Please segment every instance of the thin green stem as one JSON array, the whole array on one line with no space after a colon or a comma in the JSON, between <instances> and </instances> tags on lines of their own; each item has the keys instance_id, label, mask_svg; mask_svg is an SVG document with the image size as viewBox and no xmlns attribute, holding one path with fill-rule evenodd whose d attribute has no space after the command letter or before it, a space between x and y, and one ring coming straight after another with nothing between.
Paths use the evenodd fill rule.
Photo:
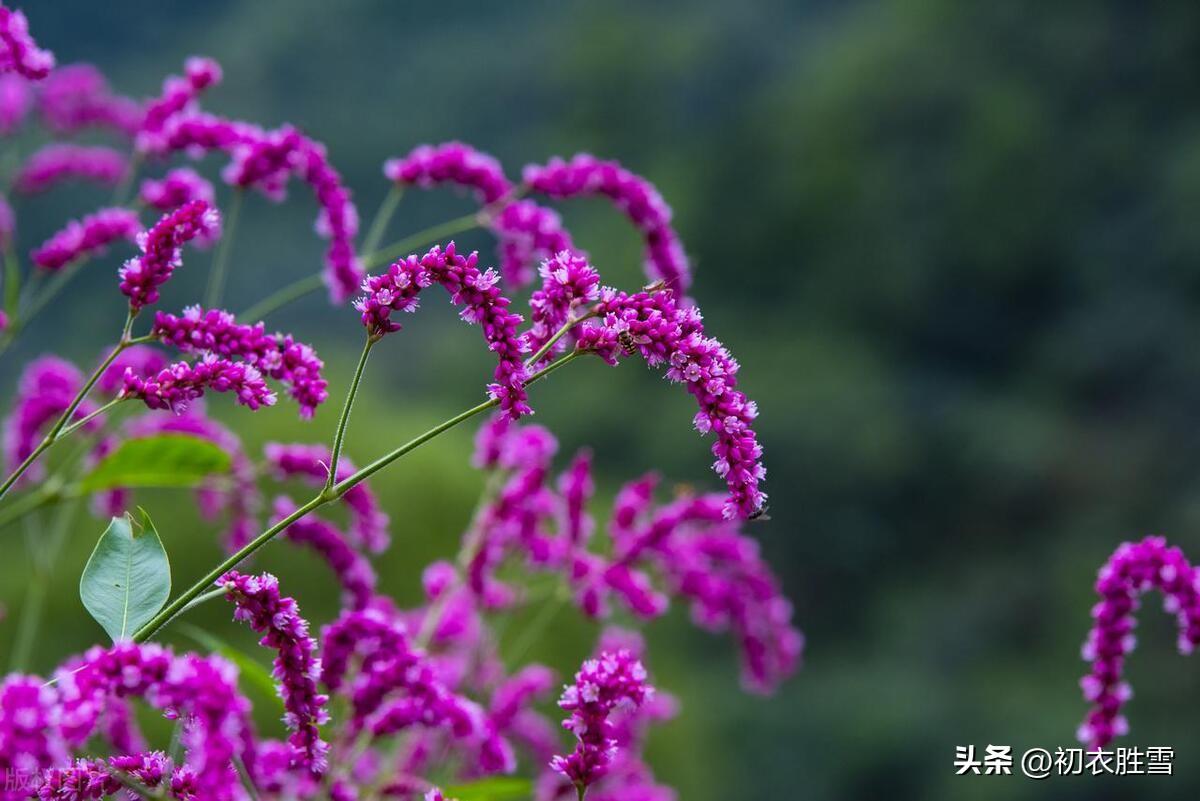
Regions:
<instances>
[{"instance_id":1,"label":"thin green stem","mask_svg":"<svg viewBox=\"0 0 1200 801\"><path fill-rule=\"evenodd\" d=\"M78 506L77 501L64 505L55 517L48 536L44 532L27 529L27 544L33 565L25 601L22 607L10 668L12 672L30 669L34 648L36 644L51 578L51 572L63 547L70 524Z\"/></svg>"},{"instance_id":2,"label":"thin green stem","mask_svg":"<svg viewBox=\"0 0 1200 801\"><path fill-rule=\"evenodd\" d=\"M216 582L226 572L239 564L264 546L293 523L319 508L338 499L352 488L412 450L470 418L498 405L498 400L490 400L463 412L434 427L334 485L329 492L322 492L264 531L242 548L219 564L165 607L134 634L134 641L140 643L150 638ZM525 386L530 385L577 358L583 352L574 351L531 376Z\"/></svg>"},{"instance_id":3,"label":"thin green stem","mask_svg":"<svg viewBox=\"0 0 1200 801\"><path fill-rule=\"evenodd\" d=\"M128 164L127 169L119 185L115 188L113 196L113 205L120 206L126 204L138 172L142 164L143 156L140 151L135 151Z\"/></svg>"},{"instance_id":4,"label":"thin green stem","mask_svg":"<svg viewBox=\"0 0 1200 801\"><path fill-rule=\"evenodd\" d=\"M474 212L428 228L406 237L364 257L364 264L369 268L379 267L422 246L455 234L472 230L481 224L481 216L479 212Z\"/></svg>"},{"instance_id":5,"label":"thin green stem","mask_svg":"<svg viewBox=\"0 0 1200 801\"><path fill-rule=\"evenodd\" d=\"M62 487L60 482L53 480L47 480L38 487L15 500L0 511L0 530L17 521L46 506L53 504L62 498Z\"/></svg>"},{"instance_id":6,"label":"thin green stem","mask_svg":"<svg viewBox=\"0 0 1200 801\"><path fill-rule=\"evenodd\" d=\"M58 271L42 291L33 297L28 307L20 317L19 321L22 328L35 318L73 279L90 260L83 258Z\"/></svg>"},{"instance_id":7,"label":"thin green stem","mask_svg":"<svg viewBox=\"0 0 1200 801\"><path fill-rule=\"evenodd\" d=\"M378 338L372 335L368 335L354 373L342 411L335 431L331 450L330 463L328 467L328 476L322 491L323 496L330 493L336 480L341 453L343 448L345 435L355 398L358 392L359 388L371 350Z\"/></svg>"},{"instance_id":8,"label":"thin green stem","mask_svg":"<svg viewBox=\"0 0 1200 801\"><path fill-rule=\"evenodd\" d=\"M205 297L207 308L213 308L220 304L224 288L233 241L235 236L242 206L244 201L245 191L240 188L234 190L225 219L224 227L210 273Z\"/></svg>"},{"instance_id":9,"label":"thin green stem","mask_svg":"<svg viewBox=\"0 0 1200 801\"><path fill-rule=\"evenodd\" d=\"M537 614L521 632L506 660L508 664L518 664L525 656L529 650L561 609L564 600L561 593L557 593L554 597L545 599Z\"/></svg>"},{"instance_id":10,"label":"thin green stem","mask_svg":"<svg viewBox=\"0 0 1200 801\"><path fill-rule=\"evenodd\" d=\"M393 184L380 206L373 219L362 247L362 253L372 253L376 250L397 207L403 195L403 187L398 184Z\"/></svg>"},{"instance_id":11,"label":"thin green stem","mask_svg":"<svg viewBox=\"0 0 1200 801\"><path fill-rule=\"evenodd\" d=\"M90 376L68 407L54 424L47 435L22 463L10 474L0 487L0 497L4 496L15 483L41 455L60 439L64 428L73 418L77 410L95 384L120 353L131 345L130 333L135 315L132 309L128 313L121 337L118 343Z\"/></svg>"},{"instance_id":12,"label":"thin green stem","mask_svg":"<svg viewBox=\"0 0 1200 801\"><path fill-rule=\"evenodd\" d=\"M271 313L291 303L320 289L325 285L323 273L314 273L285 286L247 309L238 315L238 319L248 321L260 321Z\"/></svg>"},{"instance_id":13,"label":"thin green stem","mask_svg":"<svg viewBox=\"0 0 1200 801\"><path fill-rule=\"evenodd\" d=\"M101 416L110 411L118 405L129 399L124 397L117 397L66 427L60 432L60 437L66 437Z\"/></svg>"}]
</instances>

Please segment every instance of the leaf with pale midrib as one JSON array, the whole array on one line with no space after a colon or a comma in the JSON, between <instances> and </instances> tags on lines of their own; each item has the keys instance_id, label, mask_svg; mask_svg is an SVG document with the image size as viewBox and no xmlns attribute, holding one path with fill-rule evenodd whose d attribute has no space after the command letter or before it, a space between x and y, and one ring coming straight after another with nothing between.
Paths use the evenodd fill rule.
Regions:
<instances>
[{"instance_id":1,"label":"leaf with pale midrib","mask_svg":"<svg viewBox=\"0 0 1200 801\"><path fill-rule=\"evenodd\" d=\"M127 640L162 608L169 596L171 584L169 559L148 513L141 509L142 523L138 531L129 515L113 518L98 542L83 571L80 581L80 597L86 609L114 641Z\"/></svg>"}]
</instances>

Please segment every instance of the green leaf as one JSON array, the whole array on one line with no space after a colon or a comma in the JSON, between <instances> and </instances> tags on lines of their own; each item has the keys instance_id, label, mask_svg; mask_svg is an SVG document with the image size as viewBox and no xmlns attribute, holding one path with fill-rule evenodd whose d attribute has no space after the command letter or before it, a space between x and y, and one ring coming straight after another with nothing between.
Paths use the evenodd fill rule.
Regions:
<instances>
[{"instance_id":1,"label":"green leaf","mask_svg":"<svg viewBox=\"0 0 1200 801\"><path fill-rule=\"evenodd\" d=\"M209 651L220 655L238 667L240 675L263 692L266 697L272 699L283 709L277 685L270 672L267 668L247 654L214 635L199 627L185 622L178 622L173 624L176 631L190 638Z\"/></svg>"},{"instance_id":2,"label":"green leaf","mask_svg":"<svg viewBox=\"0 0 1200 801\"><path fill-rule=\"evenodd\" d=\"M453 798L459 801L516 801L529 798L533 791L533 784L530 779L521 777L498 776L485 778L465 784L443 787L443 791L447 798Z\"/></svg>"},{"instance_id":3,"label":"green leaf","mask_svg":"<svg viewBox=\"0 0 1200 801\"><path fill-rule=\"evenodd\" d=\"M116 488L149 487L181 487L192 486L215 474L227 473L231 465L230 455L215 443L198 437L184 434L164 434L156 436L126 440L113 452L108 455L80 482L79 489L85 493Z\"/></svg>"},{"instance_id":4,"label":"green leaf","mask_svg":"<svg viewBox=\"0 0 1200 801\"><path fill-rule=\"evenodd\" d=\"M101 625L114 641L129 639L135 631L150 620L166 604L171 588L170 566L166 552L148 514L141 509L142 523L138 531L129 515L113 518L97 544L83 571L80 582L80 596L86 609Z\"/></svg>"}]
</instances>

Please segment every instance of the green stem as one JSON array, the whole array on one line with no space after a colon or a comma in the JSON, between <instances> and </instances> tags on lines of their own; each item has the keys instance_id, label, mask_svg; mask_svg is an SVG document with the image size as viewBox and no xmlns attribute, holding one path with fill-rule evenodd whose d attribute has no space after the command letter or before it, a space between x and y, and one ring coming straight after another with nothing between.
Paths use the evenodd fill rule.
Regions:
<instances>
[{"instance_id":1,"label":"green stem","mask_svg":"<svg viewBox=\"0 0 1200 801\"><path fill-rule=\"evenodd\" d=\"M133 341L129 336L136 313L132 309L128 312L121 338L118 343L90 376L68 407L58 419L46 436L24 461L10 474L0 487L0 497L4 496L15 483L41 455L60 439L64 428L73 417L78 408L95 384L120 353L130 346Z\"/></svg>"},{"instance_id":2,"label":"green stem","mask_svg":"<svg viewBox=\"0 0 1200 801\"><path fill-rule=\"evenodd\" d=\"M328 468L328 476L322 491L323 497L331 492L336 480L340 458L344 443L344 439L354 401L357 394L369 355L373 346L378 340L376 336L368 335L363 349L355 370L334 436Z\"/></svg>"},{"instance_id":3,"label":"green stem","mask_svg":"<svg viewBox=\"0 0 1200 801\"><path fill-rule=\"evenodd\" d=\"M10 672L30 669L33 651L39 633L53 566L57 562L78 503L67 503L56 515L49 536L43 537L39 532L27 538L28 545L33 567L19 622L11 659Z\"/></svg>"},{"instance_id":4,"label":"green stem","mask_svg":"<svg viewBox=\"0 0 1200 801\"><path fill-rule=\"evenodd\" d=\"M362 252L371 253L376 250L397 207L403 195L403 187L398 184L393 184L380 206L371 224L366 238L363 243Z\"/></svg>"},{"instance_id":5,"label":"green stem","mask_svg":"<svg viewBox=\"0 0 1200 801\"><path fill-rule=\"evenodd\" d=\"M406 237L382 249L364 256L365 267L372 268L382 266L401 256L406 255L413 250L431 242L440 240L451 235L472 230L480 225L480 212L474 212L438 225L433 226Z\"/></svg>"},{"instance_id":6,"label":"green stem","mask_svg":"<svg viewBox=\"0 0 1200 801\"><path fill-rule=\"evenodd\" d=\"M465 411L434 427L334 485L329 492L322 492L267 529L239 550L210 571L166 606L134 634L134 641L140 643L150 638L216 582L226 572L232 569L264 546L293 523L319 508L338 499L352 488L415 448L463 422L497 405L498 401L493 399ZM574 351L531 376L525 386L530 385L581 355L582 351Z\"/></svg>"},{"instance_id":7,"label":"green stem","mask_svg":"<svg viewBox=\"0 0 1200 801\"><path fill-rule=\"evenodd\" d=\"M279 290L255 304L238 315L238 320L253 321L260 321L271 313L287 305L320 289L325 285L323 273L316 273L305 277L283 287Z\"/></svg>"},{"instance_id":8,"label":"green stem","mask_svg":"<svg viewBox=\"0 0 1200 801\"><path fill-rule=\"evenodd\" d=\"M135 151L128 164L126 172L121 181L114 191L113 200L113 205L120 206L127 203L132 188L143 159L143 154L139 151Z\"/></svg>"},{"instance_id":9,"label":"green stem","mask_svg":"<svg viewBox=\"0 0 1200 801\"><path fill-rule=\"evenodd\" d=\"M22 496L6 506L0 514L0 530L12 523L29 515L41 508L52 504L61 499L62 495L62 488L60 482L47 480L36 489Z\"/></svg>"},{"instance_id":10,"label":"green stem","mask_svg":"<svg viewBox=\"0 0 1200 801\"><path fill-rule=\"evenodd\" d=\"M66 427L60 432L60 437L64 437L68 436L75 431L83 427L95 419L110 411L128 398L119 396L100 407Z\"/></svg>"},{"instance_id":11,"label":"green stem","mask_svg":"<svg viewBox=\"0 0 1200 801\"><path fill-rule=\"evenodd\" d=\"M205 298L207 308L219 306L223 292L230 255L245 194L244 190L239 188L234 191L225 220L225 225L209 277Z\"/></svg>"},{"instance_id":12,"label":"green stem","mask_svg":"<svg viewBox=\"0 0 1200 801\"><path fill-rule=\"evenodd\" d=\"M562 607L563 598L561 593L545 600L532 621L521 631L519 636L506 660L507 664L518 664L524 657Z\"/></svg>"}]
</instances>

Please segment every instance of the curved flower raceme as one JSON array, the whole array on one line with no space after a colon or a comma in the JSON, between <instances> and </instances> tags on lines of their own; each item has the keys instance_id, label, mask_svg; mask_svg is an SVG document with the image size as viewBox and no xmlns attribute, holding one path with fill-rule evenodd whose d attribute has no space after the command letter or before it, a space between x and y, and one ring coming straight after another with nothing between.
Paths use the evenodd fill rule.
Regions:
<instances>
[{"instance_id":1,"label":"curved flower raceme","mask_svg":"<svg viewBox=\"0 0 1200 801\"><path fill-rule=\"evenodd\" d=\"M1137 643L1133 632L1139 596L1153 588L1163 594L1164 610L1176 617L1178 625L1178 646L1181 653L1190 654L1200 642L1200 574L1177 547L1168 546L1163 537L1147 537L1139 543L1123 543L1100 570L1095 587L1101 599L1092 609L1093 626L1082 649L1083 658L1092 663L1092 670L1079 681L1085 698L1093 706L1078 731L1079 739L1090 749L1099 749L1128 731L1128 724L1121 712L1122 705L1133 695L1130 687L1122 678L1125 659Z\"/></svg>"},{"instance_id":2,"label":"curved flower raceme","mask_svg":"<svg viewBox=\"0 0 1200 801\"><path fill-rule=\"evenodd\" d=\"M118 151L108 147L65 144L50 144L31 155L16 174L13 187L16 192L24 194L34 194L46 191L65 180L74 179L93 182L110 187L116 186L126 174L128 167L125 156Z\"/></svg>"},{"instance_id":3,"label":"curved flower raceme","mask_svg":"<svg viewBox=\"0 0 1200 801\"><path fill-rule=\"evenodd\" d=\"M130 309L135 313L145 306L155 303L159 298L159 287L168 281L181 260L182 246L198 236L210 236L219 222L219 213L204 200L194 200L165 215L138 239L143 255L128 260L120 271L120 289L130 300Z\"/></svg>"},{"instance_id":4,"label":"curved flower raceme","mask_svg":"<svg viewBox=\"0 0 1200 801\"><path fill-rule=\"evenodd\" d=\"M122 208L106 208L76 221L71 221L30 255L34 264L41 269L55 271L74 261L103 252L113 242L122 240L135 241L141 229L140 223L134 211Z\"/></svg>"},{"instance_id":5,"label":"curved flower raceme","mask_svg":"<svg viewBox=\"0 0 1200 801\"><path fill-rule=\"evenodd\" d=\"M343 588L348 606L355 609L365 608L375 595L376 575L369 561L349 544L343 532L331 523L314 516L308 516L294 522L284 530L283 535L291 542L308 546L324 560L337 577ZM275 521L282 520L298 508L290 498L282 496L275 500Z\"/></svg>"},{"instance_id":6,"label":"curved flower raceme","mask_svg":"<svg viewBox=\"0 0 1200 801\"><path fill-rule=\"evenodd\" d=\"M493 157L461 142L453 141L435 145L420 145L403 158L394 158L386 161L383 168L385 178L399 185L408 186L414 185L426 189L442 184L451 184L471 191L481 203L488 204L496 202L510 193L512 186L499 162Z\"/></svg>"},{"instance_id":7,"label":"curved flower raceme","mask_svg":"<svg viewBox=\"0 0 1200 801\"><path fill-rule=\"evenodd\" d=\"M165 79L160 96L147 102L135 140L136 147L142 152L155 153L165 152L166 127L178 115L192 108L198 98L204 91L220 82L222 75L220 66L214 60L202 57L191 57L185 63L184 76L169 76Z\"/></svg>"},{"instance_id":8,"label":"curved flower raceme","mask_svg":"<svg viewBox=\"0 0 1200 801\"><path fill-rule=\"evenodd\" d=\"M568 161L556 158L543 165L528 165L523 172L524 183L533 190L555 198L601 195L610 199L642 234L646 243L646 271L652 281L660 281L682 295L691 287L690 269L681 243L671 224L671 210L653 184L621 166L618 162L600 160L588 154L578 154Z\"/></svg>"},{"instance_id":9,"label":"curved flower raceme","mask_svg":"<svg viewBox=\"0 0 1200 801\"><path fill-rule=\"evenodd\" d=\"M452 303L464 307L459 316L469 323L480 324L489 347L497 356L499 363L494 372L496 382L488 385L488 393L500 402L500 408L513 418L532 413L524 386L528 374L521 357L529 348L518 332L523 317L508 310L511 303L497 288L498 276L491 268L482 272L477 268L478 254L474 253L464 258L458 254L452 241L444 251L437 245L422 258L412 255L391 265L386 273L365 278L362 287L365 294L354 303L370 336L377 337L400 330L401 326L391 318L394 311L416 311L419 292L435 283L442 285L450 294Z\"/></svg>"},{"instance_id":10,"label":"curved flower raceme","mask_svg":"<svg viewBox=\"0 0 1200 801\"><path fill-rule=\"evenodd\" d=\"M364 481L349 489L341 498L349 511L350 521L348 532L355 546L363 548L373 553L382 553L389 545L388 517L383 511L375 495ZM279 479L297 478L304 478L311 486L322 487L328 476L331 454L328 446L320 445L268 443L264 448L264 457ZM345 480L357 470L353 463L343 455L340 459L335 481Z\"/></svg>"},{"instance_id":11,"label":"curved flower raceme","mask_svg":"<svg viewBox=\"0 0 1200 801\"><path fill-rule=\"evenodd\" d=\"M354 240L358 230L359 220L357 210L339 174L328 159L324 145L305 137L298 158L298 174L312 189L321 210L314 226L317 234L329 241L326 256L325 281L335 303L343 303L356 292L365 275L365 271L355 251Z\"/></svg>"},{"instance_id":12,"label":"curved flower raceme","mask_svg":"<svg viewBox=\"0 0 1200 801\"><path fill-rule=\"evenodd\" d=\"M134 136L141 124L143 115L140 105L132 99L112 94L107 78L92 64L81 63L62 66L52 71L41 85L38 102L42 118L47 128L57 134L70 134L86 128L95 127L109 129L130 137Z\"/></svg>"},{"instance_id":13,"label":"curved flower raceme","mask_svg":"<svg viewBox=\"0 0 1200 801\"><path fill-rule=\"evenodd\" d=\"M242 359L266 375L287 385L293 398L298 402L302 418L311 418L318 406L328 398L327 383L322 376L324 364L310 346L295 341L290 335L266 333L264 324L247 325L237 323L231 313L217 309L204 310L199 306L190 306L179 316L163 312L157 312L151 332L159 341L177 348L182 352L210 354L231 359Z\"/></svg>"},{"instance_id":14,"label":"curved flower raceme","mask_svg":"<svg viewBox=\"0 0 1200 801\"><path fill-rule=\"evenodd\" d=\"M218 580L218 585L226 589L228 599L236 605L235 619L245 622L258 632L264 634L261 644L278 652L274 664L274 676L279 682L286 712L285 722L292 731L289 741L293 748L293 763L318 776L324 774L328 766L328 744L321 739L318 727L329 719L325 708L328 698L317 691L317 680L321 673L320 661L316 656L316 645L309 633L308 623L301 617L295 599L280 596L278 580L269 573L251 577L231 570Z\"/></svg>"},{"instance_id":15,"label":"curved flower raceme","mask_svg":"<svg viewBox=\"0 0 1200 801\"><path fill-rule=\"evenodd\" d=\"M66 411L83 383L83 375L73 364L54 356L43 356L30 363L20 377L12 409L4 424L4 454L7 469L11 471L34 451L46 429ZM44 476L45 465L35 462L22 477L23 481L37 480ZM95 409L94 405L85 400L75 412L75 419L82 418Z\"/></svg>"},{"instance_id":16,"label":"curved flower raceme","mask_svg":"<svg viewBox=\"0 0 1200 801\"><path fill-rule=\"evenodd\" d=\"M180 413L187 409L188 405L209 391L234 393L238 403L254 410L275 404L277 398L264 381L259 370L251 365L210 355L195 363L178 362L152 375L140 376L126 371L121 397L141 399L150 409L167 409Z\"/></svg>"},{"instance_id":17,"label":"curved flower raceme","mask_svg":"<svg viewBox=\"0 0 1200 801\"><path fill-rule=\"evenodd\" d=\"M617 749L617 742L614 738L614 725L610 718L614 712L639 707L653 696L654 690L647 682L647 674L642 664L627 650L603 652L597 658L585 661L577 674L573 685L566 685L558 706L571 713L563 727L573 732L579 741L570 755L553 757L551 767L566 777L577 787L586 788L604 776L613 760Z\"/></svg>"},{"instance_id":18,"label":"curved flower raceme","mask_svg":"<svg viewBox=\"0 0 1200 801\"><path fill-rule=\"evenodd\" d=\"M52 53L38 47L29 32L27 19L23 12L11 10L0 4L0 72L14 71L30 80L39 80L45 78L55 66L55 59Z\"/></svg>"},{"instance_id":19,"label":"curved flower raceme","mask_svg":"<svg viewBox=\"0 0 1200 801\"><path fill-rule=\"evenodd\" d=\"M725 479L731 493L724 509L727 517L754 517L762 512L767 496L758 488L767 473L761 461L762 449L751 426L758 413L756 404L737 389L738 363L718 340L706 336L698 309L679 305L668 288L629 294L605 287L596 310L599 323L580 327L578 334L578 348L594 351L612 365L621 357L640 353L651 366L667 363L667 379L684 384L701 407L693 422L700 434L715 433L716 440L711 451L716 458L712 469Z\"/></svg>"}]
</instances>

